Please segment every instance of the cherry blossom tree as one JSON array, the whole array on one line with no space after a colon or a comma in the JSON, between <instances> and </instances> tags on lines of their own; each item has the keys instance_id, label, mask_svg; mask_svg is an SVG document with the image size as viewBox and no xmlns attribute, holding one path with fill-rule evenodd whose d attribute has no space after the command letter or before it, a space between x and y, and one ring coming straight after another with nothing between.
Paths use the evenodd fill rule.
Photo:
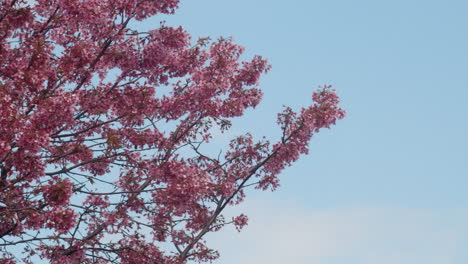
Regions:
<instances>
[{"instance_id":1,"label":"cherry blossom tree","mask_svg":"<svg viewBox=\"0 0 468 264\"><path fill-rule=\"evenodd\" d=\"M7 263L83 263L144 263L179 264L191 261L205 263L217 259L218 253L207 246L204 236L232 223L239 230L247 224L247 217L243 215L228 219L222 215L225 209L244 200L246 188L273 190L279 186L278 174L307 151L310 138L322 128L327 128L344 116L344 111L338 107L338 96L328 85L313 93L311 105L295 112L288 107L277 116L281 139L272 143L262 137L255 139L250 133L233 138L220 155L211 156L202 150L212 140L213 126L224 132L230 130L232 118L242 116L247 108L253 108L261 101L262 93L258 87L259 77L270 69L267 61L259 56L242 62L243 48L228 39L192 39L184 29L167 26L163 23L151 31L141 32L133 25L157 14L173 14L178 5L179 0L1 0L0 8L0 263Z\"/></svg>"}]
</instances>

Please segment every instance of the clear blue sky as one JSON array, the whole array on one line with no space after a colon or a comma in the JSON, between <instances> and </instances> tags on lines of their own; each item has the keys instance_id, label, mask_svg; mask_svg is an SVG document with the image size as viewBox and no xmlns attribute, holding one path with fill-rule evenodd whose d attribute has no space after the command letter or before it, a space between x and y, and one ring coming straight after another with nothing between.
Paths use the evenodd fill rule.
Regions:
<instances>
[{"instance_id":1,"label":"clear blue sky","mask_svg":"<svg viewBox=\"0 0 468 264\"><path fill-rule=\"evenodd\" d=\"M468 1L395 0L391 1L359 0L291 0L287 1L265 0L196 0L184 0L176 16L165 17L169 25L182 25L195 36L233 36L236 42L246 47L248 56L259 54L269 59L273 66L272 71L261 80L265 94L264 103L246 118L236 123L238 131L250 131L255 134L274 136L275 113L285 104L297 108L309 104L311 91L321 83L333 84L340 94L347 117L330 130L317 135L311 146L311 153L282 174L282 186L277 192L253 194L244 207L234 210L247 211L252 217L250 228L238 235L228 230L213 237L212 245L221 249L224 256L219 263L286 263L347 264L424 263L457 264L468 263L468 140Z\"/></svg>"}]
</instances>

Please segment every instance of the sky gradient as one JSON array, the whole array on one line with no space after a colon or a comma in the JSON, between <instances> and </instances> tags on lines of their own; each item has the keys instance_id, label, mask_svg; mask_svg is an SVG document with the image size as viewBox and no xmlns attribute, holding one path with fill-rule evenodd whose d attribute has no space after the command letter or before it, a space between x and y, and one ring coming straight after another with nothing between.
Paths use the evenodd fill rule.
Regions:
<instances>
[{"instance_id":1,"label":"sky gradient","mask_svg":"<svg viewBox=\"0 0 468 264\"><path fill-rule=\"evenodd\" d=\"M348 116L330 130L323 131L312 140L311 153L283 173L281 189L273 193L251 193L245 204L230 211L248 213L251 219L249 227L239 234L231 228L209 237L210 245L219 249L222 256L217 263L230 264L284 263L345 264L415 264L460 264L468 262L468 192L468 118L468 64L467 1L397 0L393 1L297 0L284 1L268 0L239 0L235 1L213 0L185 0L175 16L159 17L145 24L150 29L158 19L165 19L169 25L181 25L194 36L233 37L236 42L246 47L246 58L259 54L269 59L273 68L262 80L261 87L265 93L263 103L244 118L236 120L233 135L247 131L255 135L278 136L275 119L283 104L298 109L309 104L311 92L319 85L325 83L335 85ZM216 139L220 147L228 135Z\"/></svg>"}]
</instances>

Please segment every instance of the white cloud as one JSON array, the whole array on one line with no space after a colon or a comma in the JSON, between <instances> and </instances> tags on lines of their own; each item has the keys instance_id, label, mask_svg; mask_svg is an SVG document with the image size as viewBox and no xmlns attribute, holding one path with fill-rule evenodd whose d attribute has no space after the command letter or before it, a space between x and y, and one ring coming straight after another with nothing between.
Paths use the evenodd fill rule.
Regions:
<instances>
[{"instance_id":1,"label":"white cloud","mask_svg":"<svg viewBox=\"0 0 468 264\"><path fill-rule=\"evenodd\" d=\"M277 205L272 202L256 200L239 210L247 213L251 220L248 228L239 234L230 228L208 238L210 245L219 249L222 257L217 263L230 264L257 264L261 263L276 264L292 263L297 264L352 264L356 263L363 264L446 264L459 263L463 250L460 244L468 234L468 211L458 210L415 209L395 208L354 208L320 209L306 209L292 202L282 202Z\"/></svg>"}]
</instances>

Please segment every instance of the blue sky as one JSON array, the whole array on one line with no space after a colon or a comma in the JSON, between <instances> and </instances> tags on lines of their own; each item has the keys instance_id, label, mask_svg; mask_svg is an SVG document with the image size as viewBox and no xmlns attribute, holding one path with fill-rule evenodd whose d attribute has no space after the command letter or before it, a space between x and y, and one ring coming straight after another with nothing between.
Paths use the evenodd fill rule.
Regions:
<instances>
[{"instance_id":1,"label":"blue sky","mask_svg":"<svg viewBox=\"0 0 468 264\"><path fill-rule=\"evenodd\" d=\"M219 263L289 263L342 264L430 263L459 264L468 262L468 206L468 118L468 64L467 1L396 0L392 1L298 0L283 1L269 0L201 0L193 1L185 0L176 15L165 18L170 25L181 25L194 36L233 36L236 42L247 48L246 56L259 54L269 59L274 68L261 81L265 94L264 101L257 109L235 123L237 132L251 131L255 135L275 136L274 129L275 115L283 104L297 108L309 104L311 91L323 83L333 84L340 94L347 117L330 130L316 136L311 145L311 153L282 174L282 187L274 193L252 193L245 204L230 212L248 212L252 218L250 226L239 234L230 229L209 237L211 245L221 250L222 257Z\"/></svg>"}]
</instances>

